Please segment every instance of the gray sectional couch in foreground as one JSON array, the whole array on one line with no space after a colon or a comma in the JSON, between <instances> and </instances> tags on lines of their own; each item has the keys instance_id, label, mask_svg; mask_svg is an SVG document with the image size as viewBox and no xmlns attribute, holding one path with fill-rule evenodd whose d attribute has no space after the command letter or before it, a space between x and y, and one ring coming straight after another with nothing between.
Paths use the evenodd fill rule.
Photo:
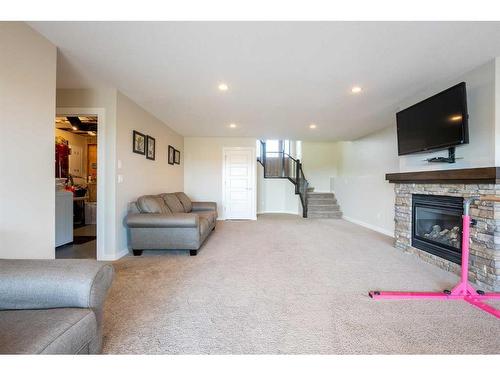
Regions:
<instances>
[{"instance_id":1,"label":"gray sectional couch in foreground","mask_svg":"<svg viewBox=\"0 0 500 375\"><path fill-rule=\"evenodd\" d=\"M131 203L129 212L126 218L126 223L130 233L130 245L135 255L141 255L143 250L162 250L166 249L179 250L189 250L190 255L197 255L198 250L209 235L215 229L217 216L217 206L215 202L192 202L187 195L181 192L142 196L138 198L136 202Z\"/></svg>"},{"instance_id":2,"label":"gray sectional couch in foreground","mask_svg":"<svg viewBox=\"0 0 500 375\"><path fill-rule=\"evenodd\" d=\"M92 260L0 260L0 354L96 354L102 351L103 307L108 290L111 285L114 271L112 265Z\"/></svg>"}]
</instances>

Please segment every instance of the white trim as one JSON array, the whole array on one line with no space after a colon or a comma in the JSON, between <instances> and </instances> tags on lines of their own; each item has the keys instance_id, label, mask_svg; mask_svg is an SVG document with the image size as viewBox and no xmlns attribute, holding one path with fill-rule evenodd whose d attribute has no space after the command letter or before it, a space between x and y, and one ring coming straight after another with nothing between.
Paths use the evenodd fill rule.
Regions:
<instances>
[{"instance_id":1,"label":"white trim","mask_svg":"<svg viewBox=\"0 0 500 375\"><path fill-rule=\"evenodd\" d=\"M394 238L394 232L389 231L383 228L369 224L347 216L345 216L341 217L345 220L350 222L364 227L369 229L383 234Z\"/></svg>"},{"instance_id":2,"label":"white trim","mask_svg":"<svg viewBox=\"0 0 500 375\"><path fill-rule=\"evenodd\" d=\"M288 211L282 210L284 211L263 211L257 212L257 215L264 214L289 214L294 215L301 216L301 214L295 211Z\"/></svg>"},{"instance_id":3,"label":"white trim","mask_svg":"<svg viewBox=\"0 0 500 375\"><path fill-rule=\"evenodd\" d=\"M252 206L253 207L251 216L247 218L234 218L240 220L257 220L257 181L256 176L257 170L256 151L256 147L223 147L222 150L222 208L223 212L222 214L223 220L229 220L234 219L226 217L225 202L225 174L226 152L231 151L244 150L251 151L252 165L252 177L253 183L250 185L253 185Z\"/></svg>"},{"instance_id":4,"label":"white trim","mask_svg":"<svg viewBox=\"0 0 500 375\"><path fill-rule=\"evenodd\" d=\"M100 259L100 260L105 261L115 261L120 259L124 257L129 255L130 253L128 249L129 248L126 248L121 251L113 256L105 256Z\"/></svg>"},{"instance_id":5,"label":"white trim","mask_svg":"<svg viewBox=\"0 0 500 375\"><path fill-rule=\"evenodd\" d=\"M106 180L106 127L105 110L104 108L82 107L56 107L56 116L79 115L97 115L98 130L97 133L98 156L97 185L97 241L96 256L97 260L106 260L105 250L106 246L106 240L105 236L108 232L112 233L106 225L106 208L105 204Z\"/></svg>"}]
</instances>

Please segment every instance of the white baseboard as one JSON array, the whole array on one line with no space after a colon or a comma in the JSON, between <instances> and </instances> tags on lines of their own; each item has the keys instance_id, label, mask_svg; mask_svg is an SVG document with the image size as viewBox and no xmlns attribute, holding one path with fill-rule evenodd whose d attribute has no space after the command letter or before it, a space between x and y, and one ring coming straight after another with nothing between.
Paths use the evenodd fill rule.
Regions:
<instances>
[{"instance_id":1,"label":"white baseboard","mask_svg":"<svg viewBox=\"0 0 500 375\"><path fill-rule=\"evenodd\" d=\"M369 229L383 234L392 237L394 237L394 232L389 231L383 228L370 224L364 222L347 216L343 216L344 221L345 220L364 227Z\"/></svg>"},{"instance_id":2,"label":"white baseboard","mask_svg":"<svg viewBox=\"0 0 500 375\"><path fill-rule=\"evenodd\" d=\"M115 256L104 257L101 259L99 260L106 261L115 261L124 257L128 255L129 253L129 252L128 248L126 248L121 251Z\"/></svg>"},{"instance_id":3,"label":"white baseboard","mask_svg":"<svg viewBox=\"0 0 500 375\"><path fill-rule=\"evenodd\" d=\"M236 220L257 220L257 216L249 218L233 219L222 217L218 217L217 220L218 221Z\"/></svg>"},{"instance_id":4,"label":"white baseboard","mask_svg":"<svg viewBox=\"0 0 500 375\"><path fill-rule=\"evenodd\" d=\"M262 211L257 213L258 215L261 214L280 214L278 213L284 214L301 215L297 212L291 211Z\"/></svg>"}]
</instances>

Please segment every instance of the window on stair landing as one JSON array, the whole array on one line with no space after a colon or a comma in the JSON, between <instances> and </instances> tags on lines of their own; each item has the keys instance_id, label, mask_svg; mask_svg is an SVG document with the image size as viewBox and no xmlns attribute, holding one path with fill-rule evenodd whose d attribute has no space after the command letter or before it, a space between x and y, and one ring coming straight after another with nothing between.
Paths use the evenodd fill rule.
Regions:
<instances>
[{"instance_id":1,"label":"window on stair landing","mask_svg":"<svg viewBox=\"0 0 500 375\"><path fill-rule=\"evenodd\" d=\"M267 157L277 157L279 156L280 148L280 141L278 140L266 140L266 149Z\"/></svg>"},{"instance_id":2,"label":"window on stair landing","mask_svg":"<svg viewBox=\"0 0 500 375\"><path fill-rule=\"evenodd\" d=\"M283 150L286 154L290 155L291 154L290 151L290 140L283 140L282 142L283 146Z\"/></svg>"},{"instance_id":3,"label":"window on stair landing","mask_svg":"<svg viewBox=\"0 0 500 375\"><path fill-rule=\"evenodd\" d=\"M290 141L288 140L266 140L266 149L267 157L278 157L283 152L289 154L290 152Z\"/></svg>"}]
</instances>

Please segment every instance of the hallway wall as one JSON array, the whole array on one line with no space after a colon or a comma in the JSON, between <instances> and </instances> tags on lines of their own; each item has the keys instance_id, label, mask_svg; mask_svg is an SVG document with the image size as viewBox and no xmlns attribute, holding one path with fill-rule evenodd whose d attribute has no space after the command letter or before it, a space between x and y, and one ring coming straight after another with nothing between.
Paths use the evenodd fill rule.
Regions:
<instances>
[{"instance_id":1,"label":"hallway wall","mask_svg":"<svg viewBox=\"0 0 500 375\"><path fill-rule=\"evenodd\" d=\"M0 150L1 154L0 161L0 258L20 258L49 259L54 258L55 230L54 131L56 79L56 47L24 23L20 22L0 22Z\"/></svg>"},{"instance_id":2,"label":"hallway wall","mask_svg":"<svg viewBox=\"0 0 500 375\"><path fill-rule=\"evenodd\" d=\"M106 192L102 195L106 201L106 234L105 258L111 260L119 258L128 253L127 231L124 221L128 208L128 204L138 198L140 195L179 191L183 191L183 181L184 161L179 165L172 166L167 163L167 150L169 144L181 151L181 158L183 158L183 137L176 133L164 123L156 118L130 99L115 89L58 89L57 94L57 107L80 107L103 108L105 112L106 132L105 136L106 148ZM133 129L156 139L156 160L149 160L143 155L132 153L132 139Z\"/></svg>"}]
</instances>

